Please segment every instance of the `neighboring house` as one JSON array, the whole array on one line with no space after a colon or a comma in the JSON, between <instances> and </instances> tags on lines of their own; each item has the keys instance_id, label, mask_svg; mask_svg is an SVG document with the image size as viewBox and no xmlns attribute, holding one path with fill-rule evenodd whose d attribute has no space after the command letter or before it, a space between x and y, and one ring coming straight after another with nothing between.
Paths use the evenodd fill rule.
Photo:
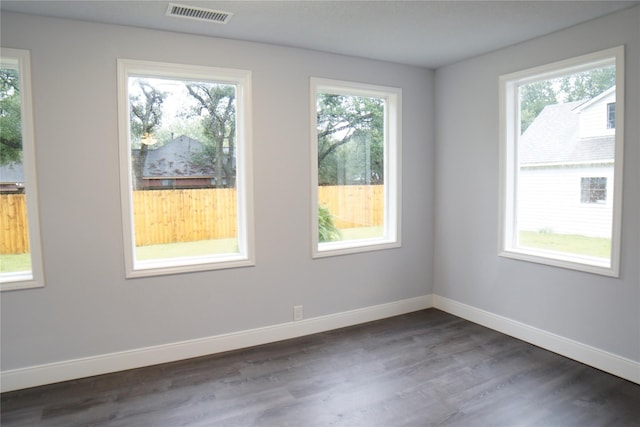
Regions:
<instances>
[{"instance_id":1,"label":"neighboring house","mask_svg":"<svg viewBox=\"0 0 640 427\"><path fill-rule=\"evenodd\" d=\"M542 111L520 138L519 159L520 164L518 214L519 230L573 234L595 237L610 237L612 224L613 169L615 153L615 86L590 100L549 105ZM556 207L549 211L548 206Z\"/></svg>"},{"instance_id":2,"label":"neighboring house","mask_svg":"<svg viewBox=\"0 0 640 427\"><path fill-rule=\"evenodd\" d=\"M143 170L142 189L181 188L205 188L215 186L215 177L213 165L204 165L194 161L197 154L202 152L204 146L198 141L183 135L162 146L148 151Z\"/></svg>"},{"instance_id":3,"label":"neighboring house","mask_svg":"<svg viewBox=\"0 0 640 427\"><path fill-rule=\"evenodd\" d=\"M143 171L143 189L182 188L206 188L215 186L215 177L213 165L200 165L194 161L194 155L201 152L203 148L202 144L198 141L183 135L156 149L149 149ZM8 164L0 166L0 194L24 193L24 172L22 163L12 162Z\"/></svg>"},{"instance_id":4,"label":"neighboring house","mask_svg":"<svg viewBox=\"0 0 640 427\"><path fill-rule=\"evenodd\" d=\"M24 193L24 171L22 163L10 162L9 164L0 166L0 193L4 194L9 193Z\"/></svg>"}]
</instances>

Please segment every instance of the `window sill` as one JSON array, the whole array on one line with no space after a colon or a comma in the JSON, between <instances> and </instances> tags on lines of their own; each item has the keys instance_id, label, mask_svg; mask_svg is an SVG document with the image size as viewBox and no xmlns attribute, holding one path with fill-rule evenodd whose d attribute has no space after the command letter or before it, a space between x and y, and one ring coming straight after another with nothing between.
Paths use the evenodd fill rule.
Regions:
<instances>
[{"instance_id":1,"label":"window sill","mask_svg":"<svg viewBox=\"0 0 640 427\"><path fill-rule=\"evenodd\" d=\"M202 257L197 257L136 261L133 268L128 268L126 278L135 278L179 274L193 272L226 269L255 266L255 261L251 258L238 254L226 255Z\"/></svg>"},{"instance_id":2,"label":"window sill","mask_svg":"<svg viewBox=\"0 0 640 427\"><path fill-rule=\"evenodd\" d=\"M612 266L610 259L578 255L561 252L545 251L526 248L503 249L498 255L502 257L552 266L606 276L619 278L618 266Z\"/></svg>"},{"instance_id":3,"label":"window sill","mask_svg":"<svg viewBox=\"0 0 640 427\"><path fill-rule=\"evenodd\" d=\"M373 251L397 248L401 247L401 242L393 240L381 239L363 239L361 240L356 240L320 243L312 255L313 258L319 258L352 254Z\"/></svg>"},{"instance_id":4,"label":"window sill","mask_svg":"<svg viewBox=\"0 0 640 427\"><path fill-rule=\"evenodd\" d=\"M31 271L21 271L23 272L0 273L0 291L8 291L24 289L39 288L44 287L44 284L35 280Z\"/></svg>"}]
</instances>

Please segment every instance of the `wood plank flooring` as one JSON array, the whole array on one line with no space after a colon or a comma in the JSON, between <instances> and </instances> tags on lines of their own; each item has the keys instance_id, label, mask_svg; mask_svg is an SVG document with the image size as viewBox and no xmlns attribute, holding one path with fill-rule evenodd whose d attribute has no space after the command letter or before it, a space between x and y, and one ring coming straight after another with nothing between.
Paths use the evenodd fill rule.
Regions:
<instances>
[{"instance_id":1,"label":"wood plank flooring","mask_svg":"<svg viewBox=\"0 0 640 427\"><path fill-rule=\"evenodd\" d=\"M361 325L238 351L6 393L1 396L1 423L2 427L25 426L304 426L385 426L640 426L640 386L435 309L430 309Z\"/></svg>"}]
</instances>

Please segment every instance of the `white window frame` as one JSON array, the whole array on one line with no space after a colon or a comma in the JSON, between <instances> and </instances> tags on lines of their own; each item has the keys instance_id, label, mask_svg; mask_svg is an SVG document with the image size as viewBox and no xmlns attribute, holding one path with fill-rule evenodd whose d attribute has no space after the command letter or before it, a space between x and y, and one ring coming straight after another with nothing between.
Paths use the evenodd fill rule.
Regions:
<instances>
[{"instance_id":1,"label":"white window frame","mask_svg":"<svg viewBox=\"0 0 640 427\"><path fill-rule=\"evenodd\" d=\"M118 59L118 100L121 196L126 278L132 278L251 266L255 265L253 203L252 142L251 72L246 70L124 59ZM237 152L237 174L236 178L238 235L239 253L142 261L135 261L135 245L132 191L130 122L129 107L128 80L130 76L169 78L179 80L191 80L233 84L236 88Z\"/></svg>"},{"instance_id":2,"label":"white window frame","mask_svg":"<svg viewBox=\"0 0 640 427\"><path fill-rule=\"evenodd\" d=\"M623 173L624 86L624 47L620 46L593 53L513 73L500 76L499 80L500 148L500 204L499 227L499 256L570 269L614 277L618 278L619 274ZM611 243L611 253L608 263L590 257L519 247L517 243L517 222L516 211L518 180L517 143L520 127L518 86L552 78L612 64L616 65L616 97L614 181L611 195L613 202L613 209Z\"/></svg>"},{"instance_id":3,"label":"white window frame","mask_svg":"<svg viewBox=\"0 0 640 427\"><path fill-rule=\"evenodd\" d=\"M386 249L401 247L401 174L402 144L401 129L402 90L399 88L312 77L310 77L310 115L311 167L311 225L312 257L317 258ZM338 95L372 97L385 99L384 119L384 217L383 236L378 238L325 242L319 242L318 229L318 156L317 121L317 112L316 105L318 93L329 93Z\"/></svg>"},{"instance_id":4,"label":"white window frame","mask_svg":"<svg viewBox=\"0 0 640 427\"><path fill-rule=\"evenodd\" d=\"M40 233L35 151L33 107L31 84L31 75L30 54L29 50L6 48L2 47L0 53L0 59L3 67L16 67L18 71L20 80L23 170L24 170L26 207L31 265L31 271L11 273L0 273L0 290L4 291L44 287L45 285Z\"/></svg>"}]
</instances>

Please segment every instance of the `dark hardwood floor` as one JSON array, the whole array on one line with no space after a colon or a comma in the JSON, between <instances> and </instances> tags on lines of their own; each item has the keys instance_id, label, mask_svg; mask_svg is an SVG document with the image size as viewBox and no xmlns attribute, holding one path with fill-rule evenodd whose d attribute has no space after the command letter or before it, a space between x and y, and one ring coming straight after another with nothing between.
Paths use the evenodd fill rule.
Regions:
<instances>
[{"instance_id":1,"label":"dark hardwood floor","mask_svg":"<svg viewBox=\"0 0 640 427\"><path fill-rule=\"evenodd\" d=\"M362 325L227 353L7 393L1 397L1 423L3 427L22 426L385 426L640 426L640 386L435 309L430 309Z\"/></svg>"}]
</instances>

